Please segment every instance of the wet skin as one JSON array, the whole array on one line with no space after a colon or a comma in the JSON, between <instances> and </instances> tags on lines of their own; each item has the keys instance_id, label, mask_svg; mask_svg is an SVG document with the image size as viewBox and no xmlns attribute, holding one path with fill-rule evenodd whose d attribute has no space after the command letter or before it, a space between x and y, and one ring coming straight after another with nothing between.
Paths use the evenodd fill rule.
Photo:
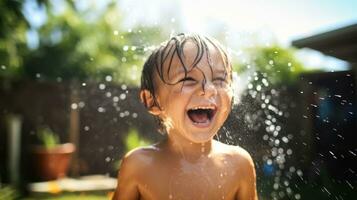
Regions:
<instances>
[{"instance_id":1,"label":"wet skin","mask_svg":"<svg viewBox=\"0 0 357 200\"><path fill-rule=\"evenodd\" d=\"M211 69L205 55L193 69L191 65L196 55L197 49L192 43L188 42L184 48L185 57L184 64L189 67L186 79L179 60L175 55L169 73L164 76L165 81L176 84L165 84L156 75L157 98L160 108L155 106L148 111L164 120L168 135L167 139L150 147L136 149L130 152L124 157L118 176L118 186L113 199L120 200L132 200L136 199L153 200L182 199L209 200L228 199L253 200L257 199L254 164L249 154L243 149L239 147L226 145L212 139L228 116L231 107L232 93L229 75L225 76L226 69L220 54L213 46L209 45L212 67ZM190 118L187 111L199 108L208 108L214 110L214 114L198 122ZM142 95L150 96L149 91L143 91ZM149 103L153 103L153 98L148 98Z\"/></svg>"}]
</instances>

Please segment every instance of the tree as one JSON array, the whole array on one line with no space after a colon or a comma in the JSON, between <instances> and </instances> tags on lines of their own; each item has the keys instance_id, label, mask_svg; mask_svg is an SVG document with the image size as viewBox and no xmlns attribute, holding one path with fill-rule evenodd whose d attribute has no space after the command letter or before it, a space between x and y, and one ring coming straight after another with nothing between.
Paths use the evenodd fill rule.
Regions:
<instances>
[{"instance_id":1,"label":"tree","mask_svg":"<svg viewBox=\"0 0 357 200\"><path fill-rule=\"evenodd\" d=\"M30 0L45 8L43 12L46 17L45 23L39 27L34 27L26 20L32 17L23 15L23 8L26 1L5 0L0 2L0 60L0 78L11 80L15 78L25 78L55 81L68 80L78 80L83 81L90 80L101 81L105 80L137 85L139 81L143 57L148 51L149 47L163 40L164 34L159 27L150 27L140 26L126 30L122 26L123 17L116 2L110 0L101 2L102 7L98 8L89 1L85 9L77 2L69 0L58 1ZM28 48L26 34L30 30L37 32L40 44L34 49ZM57 9L59 7L64 9Z\"/></svg>"},{"instance_id":2,"label":"tree","mask_svg":"<svg viewBox=\"0 0 357 200\"><path fill-rule=\"evenodd\" d=\"M297 60L294 54L294 50L291 48L284 48L278 45L271 46L259 46L251 48L246 50L247 54L248 60L247 64L239 63L234 68L239 72L241 72L251 68L255 69L258 73L260 73L269 80L270 83L274 85L291 85L295 84L298 79L299 74L307 70L300 61Z\"/></svg>"},{"instance_id":3,"label":"tree","mask_svg":"<svg viewBox=\"0 0 357 200\"><path fill-rule=\"evenodd\" d=\"M8 77L13 78L18 76L21 70L22 61L21 57L26 51L26 30L28 29L29 25L22 12L22 7L23 1L7 0L2 0L0 3L0 78Z\"/></svg>"},{"instance_id":4,"label":"tree","mask_svg":"<svg viewBox=\"0 0 357 200\"><path fill-rule=\"evenodd\" d=\"M97 10L92 7L82 10L78 9L75 4L71 4L67 2L63 2L65 9L60 13L56 13L52 11L53 5L48 5L47 10L48 20L39 30L40 39L38 48L26 55L25 59L24 68L25 76L50 80L67 80L71 79L86 80L112 80L120 82L125 82L129 84L137 84L139 80L140 68L142 64L142 55L144 55L150 42L158 38L162 39L162 35L159 28L155 27L138 27L132 30L123 30L121 23L122 19L120 15L120 11L115 3L111 2L107 4L104 10Z\"/></svg>"}]
</instances>

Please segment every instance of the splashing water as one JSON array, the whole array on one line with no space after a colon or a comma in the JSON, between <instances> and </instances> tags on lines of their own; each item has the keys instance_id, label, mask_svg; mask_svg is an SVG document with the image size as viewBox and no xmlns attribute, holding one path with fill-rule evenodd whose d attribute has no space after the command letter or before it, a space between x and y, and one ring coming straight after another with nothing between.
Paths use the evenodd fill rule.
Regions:
<instances>
[{"instance_id":1,"label":"splashing water","mask_svg":"<svg viewBox=\"0 0 357 200\"><path fill-rule=\"evenodd\" d=\"M283 130L284 112L279 106L278 97L279 99L279 90L270 87L269 78L265 75L257 72L249 65L247 65L247 71L238 75L237 73L233 73L234 106L232 111L233 115L231 120L223 126L220 135L216 136L219 140L229 144L242 144L242 141L249 141L249 139L244 139L244 135L251 132L256 134L263 132L257 130L262 129L264 133L260 139L265 142L260 144L261 148L268 149L260 158L262 160L255 160L256 164L258 170L262 170L259 174L270 177L273 181L270 195L272 199L281 199L287 196L294 199L301 199L300 193L295 193L290 181L295 176L302 178L303 174L301 170L287 164L288 159L292 157L294 151L288 146L293 140L293 134L281 134ZM240 125L244 127L245 123L247 128L235 127ZM254 156L256 153L256 149L251 152ZM231 130L242 130L239 133ZM238 111L243 109L245 112ZM259 158L258 155L254 159ZM245 144L250 145L255 146L252 144ZM259 177L257 179L263 179Z\"/></svg>"}]
</instances>

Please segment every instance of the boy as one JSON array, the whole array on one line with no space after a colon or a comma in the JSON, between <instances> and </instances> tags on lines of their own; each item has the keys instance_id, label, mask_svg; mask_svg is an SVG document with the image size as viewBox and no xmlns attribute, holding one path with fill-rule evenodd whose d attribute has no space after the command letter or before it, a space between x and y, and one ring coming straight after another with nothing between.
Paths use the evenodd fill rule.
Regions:
<instances>
[{"instance_id":1,"label":"boy","mask_svg":"<svg viewBox=\"0 0 357 200\"><path fill-rule=\"evenodd\" d=\"M230 61L225 51L216 41L199 35L191 35L179 34L163 44L152 53L144 65L142 73L140 98L150 113L159 119L161 126L168 136L165 140L149 147L138 148L128 153L123 159L118 177L118 184L113 199L118 200L168 200L172 199L179 200L257 200L255 173L254 164L249 154L242 148L221 143L212 139L226 119L231 109L233 92L231 88L232 76L232 69Z\"/></svg>"}]
</instances>

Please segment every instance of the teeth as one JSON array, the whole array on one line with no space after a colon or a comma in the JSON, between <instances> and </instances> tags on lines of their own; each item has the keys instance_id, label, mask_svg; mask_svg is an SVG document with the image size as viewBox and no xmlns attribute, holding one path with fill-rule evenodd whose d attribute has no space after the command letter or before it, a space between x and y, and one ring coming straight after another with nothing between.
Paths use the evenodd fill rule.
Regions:
<instances>
[{"instance_id":1,"label":"teeth","mask_svg":"<svg viewBox=\"0 0 357 200\"><path fill-rule=\"evenodd\" d=\"M210 109L214 110L216 108L212 106L204 107L206 106L199 106L197 107L191 108L191 110L205 109Z\"/></svg>"}]
</instances>

